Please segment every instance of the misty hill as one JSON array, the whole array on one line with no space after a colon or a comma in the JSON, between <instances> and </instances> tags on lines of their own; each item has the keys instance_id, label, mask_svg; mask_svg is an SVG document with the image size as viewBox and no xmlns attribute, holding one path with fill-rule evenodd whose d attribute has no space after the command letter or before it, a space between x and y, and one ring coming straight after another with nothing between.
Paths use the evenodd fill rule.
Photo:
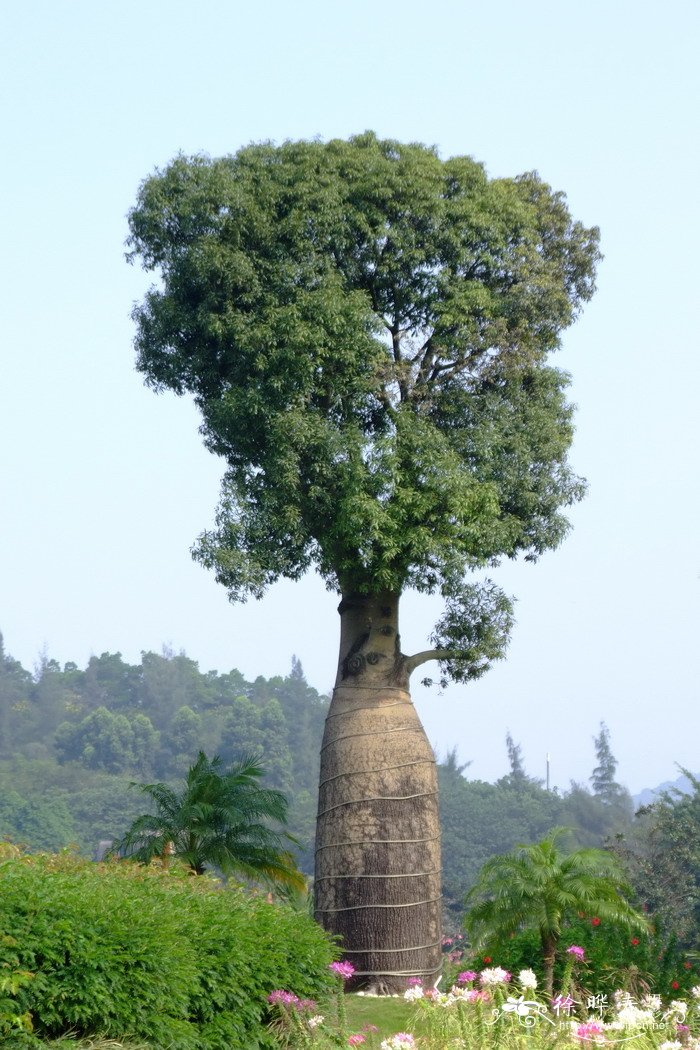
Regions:
<instances>
[{"instance_id":1,"label":"misty hill","mask_svg":"<svg viewBox=\"0 0 700 1050\"><path fill-rule=\"evenodd\" d=\"M645 788L640 792L632 797L636 808L650 805L667 792L679 791L684 794L693 794L693 786L686 775L683 774L674 781L665 781L654 788Z\"/></svg>"}]
</instances>

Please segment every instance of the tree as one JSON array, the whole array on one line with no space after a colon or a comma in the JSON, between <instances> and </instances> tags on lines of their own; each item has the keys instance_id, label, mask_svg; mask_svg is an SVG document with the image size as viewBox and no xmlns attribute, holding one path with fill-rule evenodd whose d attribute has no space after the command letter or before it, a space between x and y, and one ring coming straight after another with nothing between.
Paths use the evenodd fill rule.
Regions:
<instances>
[{"instance_id":1,"label":"tree","mask_svg":"<svg viewBox=\"0 0 700 1050\"><path fill-rule=\"evenodd\" d=\"M522 756L522 749L521 745L515 743L509 730L506 735L506 745L508 757L510 765L510 771L505 778L502 778L504 783L516 789L523 788L536 782L527 775Z\"/></svg>"},{"instance_id":2,"label":"tree","mask_svg":"<svg viewBox=\"0 0 700 1050\"><path fill-rule=\"evenodd\" d=\"M54 744L59 761L80 761L88 768L99 769L114 773L133 768L135 759L134 749L135 741L134 728L125 715L112 713L103 706L88 714L79 724L64 722L56 729ZM153 728L148 718L144 720L152 732ZM141 735L143 740L143 727L140 725Z\"/></svg>"},{"instance_id":3,"label":"tree","mask_svg":"<svg viewBox=\"0 0 700 1050\"><path fill-rule=\"evenodd\" d=\"M221 759L217 756L210 760L201 750L195 763L188 771L183 789L179 793L164 783L134 785L155 804L156 813L138 816L123 837L111 847L113 853L121 852L145 864L157 856L165 858L171 853L187 864L194 873L203 874L207 866L214 866L226 874L236 873L255 880L303 889L306 883L289 856L286 843L292 841L286 833L269 827L267 822L286 823L287 801L280 792L261 788L259 782L264 772L254 758L244 758L227 770L223 770Z\"/></svg>"},{"instance_id":4,"label":"tree","mask_svg":"<svg viewBox=\"0 0 700 1050\"><path fill-rule=\"evenodd\" d=\"M482 166L466 156L442 161L432 148L381 140L367 132L350 140L253 145L221 159L179 157L144 182L130 217L130 253L161 278L135 310L137 365L152 388L192 394L202 414L205 445L227 463L215 528L203 534L194 553L238 601L260 596L278 578L299 579L312 565L340 598L340 649L335 691L322 749L317 837L316 916L335 933L358 970L354 984L402 988L406 974L434 978L440 966L440 855L435 758L409 698L409 676L426 661L438 660L443 682L476 679L504 654L512 619L512 601L490 581L465 582L468 574L507 557L535 558L560 542L568 526L562 509L583 496L583 485L566 463L573 430L564 374L546 362L592 289L599 234L571 220L563 195L552 191L535 173L489 181ZM425 652L402 654L399 635L399 599L406 589L442 593L446 606Z\"/></svg>"},{"instance_id":5,"label":"tree","mask_svg":"<svg viewBox=\"0 0 700 1050\"><path fill-rule=\"evenodd\" d=\"M682 948L700 952L700 780L687 770L681 769L689 782L689 792L674 788L663 793L656 801L637 812L634 825L627 836L620 836L614 846L631 872L631 880L640 898L665 935L677 939Z\"/></svg>"},{"instance_id":6,"label":"tree","mask_svg":"<svg viewBox=\"0 0 700 1050\"><path fill-rule=\"evenodd\" d=\"M590 778L594 794L600 797L604 803L611 804L617 800L621 792L621 788L615 779L617 764L610 745L609 730L605 723L601 721L599 733L594 739L595 752L598 763L594 769Z\"/></svg>"},{"instance_id":7,"label":"tree","mask_svg":"<svg viewBox=\"0 0 700 1050\"><path fill-rule=\"evenodd\" d=\"M489 936L502 936L525 928L536 929L540 935L546 992L551 995L557 946L565 923L580 911L591 913L628 928L647 933L649 924L634 910L624 896L632 891L625 883L622 869L616 857L606 851L594 848L583 848L566 853L558 847L557 840L570 829L555 828L541 841L533 845L519 845L507 854L493 857L483 866L477 882L467 895L466 902L469 908L465 920L466 929L477 943Z\"/></svg>"}]
</instances>

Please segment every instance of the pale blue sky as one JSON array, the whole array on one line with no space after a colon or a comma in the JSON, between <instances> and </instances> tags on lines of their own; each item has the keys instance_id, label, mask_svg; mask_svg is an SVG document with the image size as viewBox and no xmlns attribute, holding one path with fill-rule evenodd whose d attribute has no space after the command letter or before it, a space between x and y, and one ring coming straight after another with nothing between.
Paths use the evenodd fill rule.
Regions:
<instances>
[{"instance_id":1,"label":"pale blue sky","mask_svg":"<svg viewBox=\"0 0 700 1050\"><path fill-rule=\"evenodd\" d=\"M201 446L192 405L145 390L133 366L131 308L149 281L123 261L126 218L140 180L179 151L221 154L262 139L345 136L371 127L383 136L436 144L443 155L470 153L498 177L533 169L567 196L575 218L601 226L604 254L596 297L567 337L558 362L573 372L578 431L571 462L590 482L589 498L572 513L573 530L564 546L534 566L510 565L495 575L518 599L518 622L507 661L476 685L451 687L443 697L415 685L414 696L432 742L442 751L456 744L473 777L492 779L506 772L505 730L521 743L529 772L542 775L549 750L555 783L587 779L594 764L592 740L601 719L608 721L620 778L634 790L676 776L676 761L697 770L700 559L698 552L698 328L699 8L694 2L451 2L261 3L228 2L27 0L0 13L0 70L3 160L0 178L2 381L0 385L0 624L8 651L30 668L43 647L61 663L109 650L136 662L142 649L182 648L205 669L237 667L249 677L286 672L296 652L313 686L326 691L334 679L337 638L336 600L315 580L277 586L262 603L236 607L187 553L197 534L212 522L221 467ZM407 598L402 617L404 648L422 648L437 611L431 601Z\"/></svg>"}]
</instances>

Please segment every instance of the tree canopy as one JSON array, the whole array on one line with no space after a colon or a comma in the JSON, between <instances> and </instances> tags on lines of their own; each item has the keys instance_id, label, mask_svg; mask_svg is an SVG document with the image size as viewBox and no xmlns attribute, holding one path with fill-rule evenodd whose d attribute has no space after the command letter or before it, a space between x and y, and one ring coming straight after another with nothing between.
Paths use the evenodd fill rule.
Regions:
<instances>
[{"instance_id":1,"label":"tree canopy","mask_svg":"<svg viewBox=\"0 0 700 1050\"><path fill-rule=\"evenodd\" d=\"M227 464L215 528L201 536L194 553L226 587L233 601L260 595L278 577L297 578L314 565L330 587L344 594L400 594L406 587L443 594L447 606L432 639L445 678L476 678L502 653L511 621L511 603L492 583L465 584L466 573L521 554L532 559L559 542L568 526L562 509L582 496L583 484L566 463L572 432L566 375L546 362L593 289L599 232L572 220L563 196L533 173L489 180L482 165L465 156L442 160L434 149L363 135L344 141L252 145L221 159L181 156L144 182L130 217L130 253L161 278L136 309L138 366L154 388L192 394L202 414L204 440Z\"/></svg>"}]
</instances>

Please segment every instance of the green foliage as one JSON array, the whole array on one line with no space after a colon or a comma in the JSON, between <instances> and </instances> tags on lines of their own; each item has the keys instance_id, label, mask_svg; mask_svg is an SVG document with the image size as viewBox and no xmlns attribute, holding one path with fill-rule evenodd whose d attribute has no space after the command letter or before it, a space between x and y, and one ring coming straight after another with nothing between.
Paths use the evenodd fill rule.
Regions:
<instances>
[{"instance_id":1,"label":"green foliage","mask_svg":"<svg viewBox=\"0 0 700 1050\"><path fill-rule=\"evenodd\" d=\"M614 848L628 868L638 896L666 936L675 936L681 949L698 955L700 951L700 781L687 771L683 770L690 782L691 792L683 793L675 789L639 812L633 828L615 841Z\"/></svg>"},{"instance_id":2,"label":"green foliage","mask_svg":"<svg viewBox=\"0 0 700 1050\"><path fill-rule=\"evenodd\" d=\"M482 944L489 938L504 938L528 928L536 930L540 939L546 984L550 991L556 949L565 927L578 911L593 913L596 918L636 932L648 933L648 922L632 908L627 899L631 892L619 861L609 852L593 848L565 851L557 843L568 829L556 828L535 845L520 845L507 854L493 857L483 866L476 885L467 893L465 925L476 945Z\"/></svg>"},{"instance_id":3,"label":"green foliage","mask_svg":"<svg viewBox=\"0 0 700 1050\"><path fill-rule=\"evenodd\" d=\"M18 993L30 983L34 975L28 971L19 968L19 959L12 953L16 943L13 937L3 935L0 939L0 1040L4 1046L29 1047L36 1045L32 1034L33 1025L30 1013L22 1008L17 1000Z\"/></svg>"},{"instance_id":4,"label":"green foliage","mask_svg":"<svg viewBox=\"0 0 700 1050\"><path fill-rule=\"evenodd\" d=\"M293 863L288 850L289 834L269 828L270 821L283 826L286 822L287 800L280 792L260 787L263 770L254 758L244 758L228 770L223 769L221 757L217 756L210 760L201 750L195 763L188 771L184 786L179 792L162 783L135 786L155 805L156 813L139 815L124 835L112 848L113 853L121 852L146 864L155 857L167 858L171 853L186 864L195 874L202 875L207 866L213 866L225 874L238 874L253 879L305 889L305 881Z\"/></svg>"},{"instance_id":5,"label":"green foliage","mask_svg":"<svg viewBox=\"0 0 700 1050\"><path fill-rule=\"evenodd\" d=\"M440 795L441 826L443 843L443 888L449 904L460 911L465 892L476 880L481 867L491 856L508 851L521 839L538 840L560 819L563 800L534 783L518 788L503 780L496 784L467 780L453 767L442 763L438 767Z\"/></svg>"},{"instance_id":6,"label":"green foliage","mask_svg":"<svg viewBox=\"0 0 700 1050\"><path fill-rule=\"evenodd\" d=\"M30 843L34 848L41 849L58 850L73 840L74 825L67 805L64 799L45 799L25 798L13 789L8 789L0 793L0 839L7 838L19 843Z\"/></svg>"},{"instance_id":7,"label":"green foliage","mask_svg":"<svg viewBox=\"0 0 700 1050\"><path fill-rule=\"evenodd\" d=\"M60 761L74 760L82 762L86 767L116 773L131 769L148 769L152 766L158 742L158 735L149 718L143 714L136 714L131 721L125 714L114 714L102 705L78 723L64 722L59 725L54 736L54 745Z\"/></svg>"},{"instance_id":8,"label":"green foliage","mask_svg":"<svg viewBox=\"0 0 700 1050\"><path fill-rule=\"evenodd\" d=\"M140 665L127 665L118 653L92 657L84 671L69 662L62 671L54 661L42 658L36 680L0 648L0 726L5 728L0 743L12 757L0 758L0 834L34 848L57 849L74 842L91 857L101 842L119 837L141 810L128 784L136 777L173 783L185 775L197 749L220 754L229 765L245 754L262 754L266 769L265 786L285 791L292 800L289 816L291 830L301 843L295 850L309 872L312 866L319 748L328 701L306 683L298 660L289 676L247 682L239 672L200 672L196 663L183 655L144 653Z\"/></svg>"},{"instance_id":9,"label":"green foliage","mask_svg":"<svg viewBox=\"0 0 700 1050\"><path fill-rule=\"evenodd\" d=\"M275 1046L265 1026L268 994L273 988L294 986L302 996L319 997L333 986L327 968L334 951L322 931L302 913L201 880L126 864L93 865L65 855L56 857L9 857L0 862L0 927L12 932L12 944L0 942L0 963L33 973L35 978L14 993L19 1012L31 1011L37 1034L47 1038L66 1034L145 1040L153 1050L246 1050Z\"/></svg>"},{"instance_id":10,"label":"green foliage","mask_svg":"<svg viewBox=\"0 0 700 1050\"><path fill-rule=\"evenodd\" d=\"M138 366L154 389L191 393L202 413L205 442L227 465L215 529L201 537L195 553L236 600L259 596L279 576L297 580L312 564L338 592L368 594L415 589L443 594L447 608L435 631L443 680L474 678L503 653L512 617L511 601L490 583L464 585L466 573L520 553L531 558L558 544L568 526L561 510L580 498L584 488L566 463L572 433L566 376L545 363L592 290L599 233L571 220L563 194L554 192L534 173L490 181L481 165L464 156L442 161L431 148L379 139L369 132L348 140L252 145L219 160L182 156L144 182L130 217L132 255L161 278L136 310Z\"/></svg>"}]
</instances>

